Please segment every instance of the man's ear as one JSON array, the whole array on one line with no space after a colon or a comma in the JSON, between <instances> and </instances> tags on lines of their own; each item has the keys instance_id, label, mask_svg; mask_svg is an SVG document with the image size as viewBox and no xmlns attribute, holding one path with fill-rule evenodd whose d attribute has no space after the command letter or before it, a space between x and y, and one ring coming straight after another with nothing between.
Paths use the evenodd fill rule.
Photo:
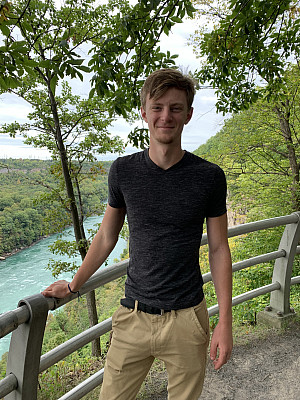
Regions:
<instances>
[{"instance_id":1,"label":"man's ear","mask_svg":"<svg viewBox=\"0 0 300 400\"><path fill-rule=\"evenodd\" d=\"M185 124L186 124L191 120L193 113L193 107L191 107L187 115L187 120L186 118Z\"/></svg>"},{"instance_id":2,"label":"man's ear","mask_svg":"<svg viewBox=\"0 0 300 400\"><path fill-rule=\"evenodd\" d=\"M145 109L142 107L141 108L141 115L144 121L148 123Z\"/></svg>"}]
</instances>

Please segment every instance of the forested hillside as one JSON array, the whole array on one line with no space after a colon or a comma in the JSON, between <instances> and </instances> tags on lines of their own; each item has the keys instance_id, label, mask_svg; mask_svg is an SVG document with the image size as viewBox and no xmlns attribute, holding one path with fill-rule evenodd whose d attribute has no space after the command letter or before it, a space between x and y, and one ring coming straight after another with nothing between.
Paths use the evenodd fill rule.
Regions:
<instances>
[{"instance_id":1,"label":"forested hillside","mask_svg":"<svg viewBox=\"0 0 300 400\"><path fill-rule=\"evenodd\" d=\"M286 214L300 209L300 192L299 188L300 174L300 161L299 142L300 134L299 111L300 100L299 91L300 74L297 66L291 65L285 72L285 89L277 100L271 101L267 98L259 100L253 105L248 106L246 110L238 112L226 120L221 130L195 151L197 155L202 156L220 165L224 170L227 176L229 191L229 203L234 211L247 215L248 219L252 220L271 217Z\"/></svg>"},{"instance_id":2,"label":"forested hillside","mask_svg":"<svg viewBox=\"0 0 300 400\"><path fill-rule=\"evenodd\" d=\"M63 188L57 187L57 165L49 160L7 159L0 159L0 185L1 189L0 204L0 255L4 256L21 248L30 245L45 235L58 232L64 227L71 224L70 216L62 207L58 207L58 201L53 194L61 192L60 196L63 202ZM102 212L103 203L107 198L107 171L111 162L104 162L100 164L88 164L84 165L82 200L84 216Z\"/></svg>"},{"instance_id":3,"label":"forested hillside","mask_svg":"<svg viewBox=\"0 0 300 400\"><path fill-rule=\"evenodd\" d=\"M291 68L287 74L287 87L290 100L282 103L272 103L266 100L261 100L247 109L228 117L220 131L197 149L194 153L221 166L226 174L228 186L228 209L237 223L254 221L292 213L299 210L299 127L298 112L300 101L298 92L299 74L295 68ZM283 229L282 227L253 233L230 240L233 263L251 257L273 251L278 248ZM273 262L258 265L238 272L234 274L233 296L271 282L273 269ZM234 317L242 323L255 323L256 313L264 308L269 300L269 295L265 295L234 308ZM300 306L300 290L299 285L293 285L291 289L291 305L297 310ZM209 267L206 249L200 248L200 263L202 272L206 272ZM293 269L293 276L300 275L300 268L299 257L295 258ZM206 294L208 299L214 299L213 285L209 283L206 287ZM278 113L279 106L286 110L284 119ZM290 136L286 136L289 130L283 131L284 121L289 128ZM293 169L290 162L294 162L298 167Z\"/></svg>"}]
</instances>

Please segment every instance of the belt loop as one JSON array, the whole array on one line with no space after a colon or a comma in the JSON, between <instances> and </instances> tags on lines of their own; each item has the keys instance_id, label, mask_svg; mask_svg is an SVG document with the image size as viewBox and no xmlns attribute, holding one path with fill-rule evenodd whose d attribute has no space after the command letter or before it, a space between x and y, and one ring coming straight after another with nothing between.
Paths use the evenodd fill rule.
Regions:
<instances>
[{"instance_id":1,"label":"belt loop","mask_svg":"<svg viewBox=\"0 0 300 400\"><path fill-rule=\"evenodd\" d=\"M171 310L171 314L174 319L178 318L177 317L177 313L176 310Z\"/></svg>"},{"instance_id":2,"label":"belt loop","mask_svg":"<svg viewBox=\"0 0 300 400\"><path fill-rule=\"evenodd\" d=\"M135 300L135 302L134 311L137 312L138 310L138 300Z\"/></svg>"}]
</instances>

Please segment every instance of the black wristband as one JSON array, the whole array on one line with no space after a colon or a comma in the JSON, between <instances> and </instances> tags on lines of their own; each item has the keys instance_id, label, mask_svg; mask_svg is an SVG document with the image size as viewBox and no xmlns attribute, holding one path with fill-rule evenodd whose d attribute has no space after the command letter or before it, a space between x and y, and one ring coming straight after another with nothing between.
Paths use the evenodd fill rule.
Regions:
<instances>
[{"instance_id":1,"label":"black wristband","mask_svg":"<svg viewBox=\"0 0 300 400\"><path fill-rule=\"evenodd\" d=\"M73 294L77 294L79 300L79 297L81 297L80 293L81 292L77 291L76 292L71 290L70 285L68 282L68 287L69 291Z\"/></svg>"}]
</instances>

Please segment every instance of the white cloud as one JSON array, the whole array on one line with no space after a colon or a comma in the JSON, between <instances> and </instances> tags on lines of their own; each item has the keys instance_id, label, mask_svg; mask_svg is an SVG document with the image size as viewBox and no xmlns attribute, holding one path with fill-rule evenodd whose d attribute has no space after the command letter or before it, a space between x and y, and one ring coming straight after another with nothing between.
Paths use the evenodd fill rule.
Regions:
<instances>
[{"instance_id":1,"label":"white cloud","mask_svg":"<svg viewBox=\"0 0 300 400\"><path fill-rule=\"evenodd\" d=\"M18 99L17 96L10 94L4 94L0 96L0 119L1 123L10 123L16 121L21 122L25 122L28 114L31 110L31 108L26 102L21 99Z\"/></svg>"}]
</instances>

